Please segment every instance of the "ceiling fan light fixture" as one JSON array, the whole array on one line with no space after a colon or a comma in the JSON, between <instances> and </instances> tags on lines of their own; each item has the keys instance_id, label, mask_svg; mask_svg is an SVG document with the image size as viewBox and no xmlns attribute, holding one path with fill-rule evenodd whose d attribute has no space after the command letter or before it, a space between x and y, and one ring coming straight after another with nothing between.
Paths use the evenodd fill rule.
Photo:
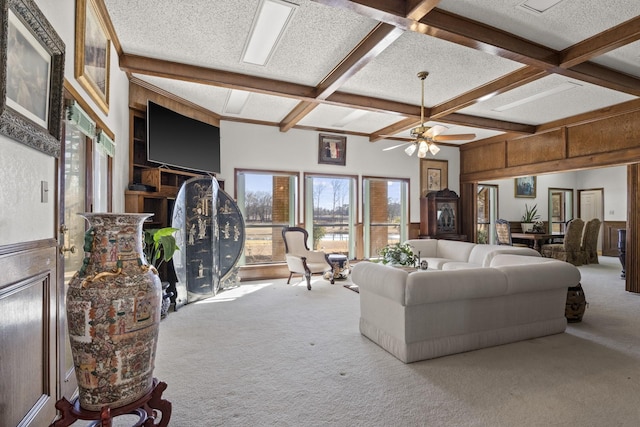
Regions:
<instances>
[{"instance_id":1,"label":"ceiling fan light fixture","mask_svg":"<svg viewBox=\"0 0 640 427\"><path fill-rule=\"evenodd\" d=\"M404 151L408 156L412 156L414 152L415 152L417 148L417 144L413 143L412 144L406 147Z\"/></svg>"},{"instance_id":2,"label":"ceiling fan light fixture","mask_svg":"<svg viewBox=\"0 0 640 427\"><path fill-rule=\"evenodd\" d=\"M435 156L440 150L440 148L433 143L432 143L430 144L429 145L429 150L431 153L431 154Z\"/></svg>"},{"instance_id":3,"label":"ceiling fan light fixture","mask_svg":"<svg viewBox=\"0 0 640 427\"><path fill-rule=\"evenodd\" d=\"M412 137L417 138L421 137L424 134L431 128L426 126L422 125L411 129L410 133Z\"/></svg>"},{"instance_id":4,"label":"ceiling fan light fixture","mask_svg":"<svg viewBox=\"0 0 640 427\"><path fill-rule=\"evenodd\" d=\"M418 153L418 157L421 158L425 158L429 149L429 144L423 139L419 141Z\"/></svg>"}]
</instances>

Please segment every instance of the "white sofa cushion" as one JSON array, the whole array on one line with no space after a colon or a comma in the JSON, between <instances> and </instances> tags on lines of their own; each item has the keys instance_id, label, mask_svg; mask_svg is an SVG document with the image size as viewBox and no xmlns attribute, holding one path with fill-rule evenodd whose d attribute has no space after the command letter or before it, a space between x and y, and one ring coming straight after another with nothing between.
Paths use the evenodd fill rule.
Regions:
<instances>
[{"instance_id":1,"label":"white sofa cushion","mask_svg":"<svg viewBox=\"0 0 640 427\"><path fill-rule=\"evenodd\" d=\"M535 264L539 263L552 262L559 262L556 259L550 258L541 257L537 251L533 251L537 254L532 256L524 255L526 256L508 253L496 253L491 257L489 267L497 267L509 265Z\"/></svg>"},{"instance_id":2,"label":"white sofa cushion","mask_svg":"<svg viewBox=\"0 0 640 427\"><path fill-rule=\"evenodd\" d=\"M535 250L531 248L520 247L516 247L505 245L498 245L476 244L469 255L468 262L472 264L476 264L485 267L491 266L489 265L494 256L498 254L512 254L532 256L537 257L541 257L541 255Z\"/></svg>"},{"instance_id":3,"label":"white sofa cushion","mask_svg":"<svg viewBox=\"0 0 640 427\"><path fill-rule=\"evenodd\" d=\"M467 262L469 261L469 256L476 244L472 243L459 241L439 239L437 242L437 257L447 259L454 261Z\"/></svg>"},{"instance_id":4,"label":"white sofa cushion","mask_svg":"<svg viewBox=\"0 0 640 427\"><path fill-rule=\"evenodd\" d=\"M507 276L497 269L479 267L475 269L467 269L451 271L420 271L408 275L406 283L405 306L425 304L446 301L485 298L503 295L507 292Z\"/></svg>"}]
</instances>

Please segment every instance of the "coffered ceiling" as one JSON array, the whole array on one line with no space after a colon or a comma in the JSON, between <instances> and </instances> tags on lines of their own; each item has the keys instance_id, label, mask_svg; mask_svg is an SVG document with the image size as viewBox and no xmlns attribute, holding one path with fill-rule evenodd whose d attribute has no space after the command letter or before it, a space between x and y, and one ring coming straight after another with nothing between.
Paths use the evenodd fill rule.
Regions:
<instances>
[{"instance_id":1,"label":"coffered ceiling","mask_svg":"<svg viewBox=\"0 0 640 427\"><path fill-rule=\"evenodd\" d=\"M614 105L616 111L640 110L640 0L564 0L538 15L522 7L523 0L315 0L291 0L295 10L266 65L253 65L241 60L262 0L164 0L146 1L96 0L109 25L120 66L135 82L156 87L219 115L223 119L278 126L282 132L295 128L364 135L382 148L410 138L409 129L419 124L421 96L420 70L430 72L425 81L425 114L428 125L442 124L448 128L443 135L475 133L473 140L534 133L560 125L568 125L606 114ZM225 112L225 105L232 89L251 92L246 103L239 114ZM450 145L470 141L448 141Z\"/></svg>"}]
</instances>

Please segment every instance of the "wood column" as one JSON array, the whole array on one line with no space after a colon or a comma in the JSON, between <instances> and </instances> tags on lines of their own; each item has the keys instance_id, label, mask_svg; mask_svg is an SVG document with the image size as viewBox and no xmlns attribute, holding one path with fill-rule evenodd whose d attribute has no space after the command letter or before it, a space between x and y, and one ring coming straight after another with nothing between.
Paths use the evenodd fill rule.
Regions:
<instances>
[{"instance_id":1,"label":"wood column","mask_svg":"<svg viewBox=\"0 0 640 427\"><path fill-rule=\"evenodd\" d=\"M636 163L627 166L627 204L626 249L626 282L625 289L630 292L640 293L640 234L638 232L640 225L640 200L637 199L640 194L640 164Z\"/></svg>"},{"instance_id":2,"label":"wood column","mask_svg":"<svg viewBox=\"0 0 640 427\"><path fill-rule=\"evenodd\" d=\"M379 180L369 180L370 192L370 221L372 224L379 223L386 223L389 221L388 198L388 185L387 181ZM386 246L389 242L388 232L387 228L377 227L371 227L369 247L371 257L377 257L379 250Z\"/></svg>"},{"instance_id":3,"label":"wood column","mask_svg":"<svg viewBox=\"0 0 640 427\"><path fill-rule=\"evenodd\" d=\"M274 176L272 183L272 222L275 224L288 224L290 219L289 216L290 207L289 200L289 176ZM282 230L278 227L274 227L272 231L272 261L285 261L285 256L284 241L282 237Z\"/></svg>"},{"instance_id":4,"label":"wood column","mask_svg":"<svg viewBox=\"0 0 640 427\"><path fill-rule=\"evenodd\" d=\"M477 182L465 183L460 182L460 199L461 203L459 217L461 221L460 233L467 236L467 241L472 242L476 242L477 235L476 231L477 213Z\"/></svg>"}]
</instances>

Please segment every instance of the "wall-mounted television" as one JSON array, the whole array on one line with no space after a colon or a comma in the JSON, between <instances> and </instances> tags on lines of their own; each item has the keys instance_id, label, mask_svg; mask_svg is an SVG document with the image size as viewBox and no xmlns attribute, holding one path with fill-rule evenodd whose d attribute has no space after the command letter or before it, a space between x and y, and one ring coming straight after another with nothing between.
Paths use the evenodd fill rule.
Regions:
<instances>
[{"instance_id":1,"label":"wall-mounted television","mask_svg":"<svg viewBox=\"0 0 640 427\"><path fill-rule=\"evenodd\" d=\"M155 163L209 173L220 173L220 128L183 115L153 102L148 100L147 105L147 160Z\"/></svg>"}]
</instances>

